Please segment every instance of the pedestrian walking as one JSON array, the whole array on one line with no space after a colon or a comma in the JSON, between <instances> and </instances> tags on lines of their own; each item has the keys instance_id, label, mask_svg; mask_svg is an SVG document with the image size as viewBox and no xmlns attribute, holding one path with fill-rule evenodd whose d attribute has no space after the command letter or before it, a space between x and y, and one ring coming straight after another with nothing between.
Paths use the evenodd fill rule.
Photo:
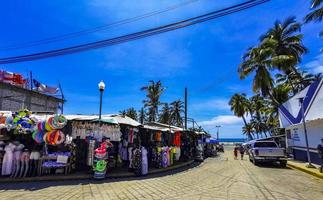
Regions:
<instances>
[{"instance_id":1,"label":"pedestrian walking","mask_svg":"<svg viewBox=\"0 0 323 200\"><path fill-rule=\"evenodd\" d=\"M241 160L243 160L245 150L243 146L242 145L239 147L239 151L241 156Z\"/></svg>"},{"instance_id":2,"label":"pedestrian walking","mask_svg":"<svg viewBox=\"0 0 323 200\"><path fill-rule=\"evenodd\" d=\"M234 159L237 160L238 154L238 148L239 147L235 146L234 151Z\"/></svg>"},{"instance_id":3,"label":"pedestrian walking","mask_svg":"<svg viewBox=\"0 0 323 200\"><path fill-rule=\"evenodd\" d=\"M321 144L318 145L317 148L319 156L321 160L320 166L321 164L320 168L320 172L323 173L323 137L321 140Z\"/></svg>"}]
</instances>

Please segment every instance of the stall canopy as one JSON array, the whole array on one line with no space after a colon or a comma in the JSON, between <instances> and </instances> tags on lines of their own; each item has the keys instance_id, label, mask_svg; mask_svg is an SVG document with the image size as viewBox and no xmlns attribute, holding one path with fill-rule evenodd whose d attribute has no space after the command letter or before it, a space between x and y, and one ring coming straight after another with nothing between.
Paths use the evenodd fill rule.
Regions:
<instances>
[{"instance_id":1,"label":"stall canopy","mask_svg":"<svg viewBox=\"0 0 323 200\"><path fill-rule=\"evenodd\" d=\"M138 122L127 116L119 115L116 114L112 115L103 115L102 118L111 118L115 120L118 124L122 124L131 126L136 127L137 127L142 125Z\"/></svg>"},{"instance_id":2,"label":"stall canopy","mask_svg":"<svg viewBox=\"0 0 323 200\"><path fill-rule=\"evenodd\" d=\"M217 144L218 142L219 141L214 138L208 138L207 140L206 138L206 143L211 144Z\"/></svg>"},{"instance_id":3,"label":"stall canopy","mask_svg":"<svg viewBox=\"0 0 323 200\"><path fill-rule=\"evenodd\" d=\"M152 130L163 131L168 131L173 133L178 131L182 131L185 129L178 127L174 126L161 123L157 122L148 122L142 126L146 129Z\"/></svg>"},{"instance_id":4,"label":"stall canopy","mask_svg":"<svg viewBox=\"0 0 323 200\"><path fill-rule=\"evenodd\" d=\"M306 121L309 121L323 118L323 90L322 86L323 84L323 80L317 80L300 92L279 107L279 114L280 124L281 128L285 128L292 125L298 124L302 122L302 110L299 101L300 98L304 98L304 112Z\"/></svg>"},{"instance_id":5,"label":"stall canopy","mask_svg":"<svg viewBox=\"0 0 323 200\"><path fill-rule=\"evenodd\" d=\"M117 124L129 125L130 126L137 127L141 125L141 124L134 120L129 117L121 115L115 114L104 114L106 115L101 115L101 121L106 123ZM67 120L84 121L99 121L99 116L97 115L66 115Z\"/></svg>"}]
</instances>

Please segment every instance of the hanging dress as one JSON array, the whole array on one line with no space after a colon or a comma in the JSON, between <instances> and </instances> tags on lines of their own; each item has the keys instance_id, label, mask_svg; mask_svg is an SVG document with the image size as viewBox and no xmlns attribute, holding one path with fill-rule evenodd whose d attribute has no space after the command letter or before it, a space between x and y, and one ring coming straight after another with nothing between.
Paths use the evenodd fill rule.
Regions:
<instances>
[{"instance_id":1,"label":"hanging dress","mask_svg":"<svg viewBox=\"0 0 323 200\"><path fill-rule=\"evenodd\" d=\"M144 175L148 174L148 161L147 156L148 152L145 147L143 147L141 148L142 158L142 170L141 174Z\"/></svg>"},{"instance_id":2,"label":"hanging dress","mask_svg":"<svg viewBox=\"0 0 323 200\"><path fill-rule=\"evenodd\" d=\"M2 173L0 174L5 175L10 175L12 173L13 165L13 152L16 147L14 144L10 143L9 144L5 146L5 152L6 152L3 159L2 168Z\"/></svg>"},{"instance_id":3,"label":"hanging dress","mask_svg":"<svg viewBox=\"0 0 323 200\"><path fill-rule=\"evenodd\" d=\"M163 147L162 150L162 167L166 168L168 166L167 151L166 147Z\"/></svg>"},{"instance_id":4,"label":"hanging dress","mask_svg":"<svg viewBox=\"0 0 323 200\"><path fill-rule=\"evenodd\" d=\"M136 148L133 152L134 155L132 156L134 157L133 161L133 165L134 171L137 176L140 176L142 171L142 154L140 149L138 148Z\"/></svg>"},{"instance_id":5,"label":"hanging dress","mask_svg":"<svg viewBox=\"0 0 323 200\"><path fill-rule=\"evenodd\" d=\"M170 160L170 156L171 150L170 152L170 147L166 147L167 159L167 166L170 166L171 165Z\"/></svg>"},{"instance_id":6,"label":"hanging dress","mask_svg":"<svg viewBox=\"0 0 323 200\"><path fill-rule=\"evenodd\" d=\"M180 158L181 154L181 148L179 147L175 147L175 153L176 151L175 155L175 159L177 162Z\"/></svg>"},{"instance_id":7,"label":"hanging dress","mask_svg":"<svg viewBox=\"0 0 323 200\"><path fill-rule=\"evenodd\" d=\"M132 149L134 148L130 147L128 149L129 166L130 169L133 168L132 161L133 163L133 158Z\"/></svg>"}]
</instances>

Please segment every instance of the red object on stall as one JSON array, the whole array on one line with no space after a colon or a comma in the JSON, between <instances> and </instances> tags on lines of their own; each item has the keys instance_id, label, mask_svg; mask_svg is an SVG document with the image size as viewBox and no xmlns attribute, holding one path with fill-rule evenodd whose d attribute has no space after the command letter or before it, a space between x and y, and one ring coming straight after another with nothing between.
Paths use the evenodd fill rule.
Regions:
<instances>
[{"instance_id":1,"label":"red object on stall","mask_svg":"<svg viewBox=\"0 0 323 200\"><path fill-rule=\"evenodd\" d=\"M174 133L174 139L173 144L178 147L181 145L181 132L178 131Z\"/></svg>"}]
</instances>

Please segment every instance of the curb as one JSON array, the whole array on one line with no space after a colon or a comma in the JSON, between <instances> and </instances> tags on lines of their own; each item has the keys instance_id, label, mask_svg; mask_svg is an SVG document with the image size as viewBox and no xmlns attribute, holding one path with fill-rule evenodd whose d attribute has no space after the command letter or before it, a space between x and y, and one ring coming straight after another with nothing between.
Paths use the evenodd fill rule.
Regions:
<instances>
[{"instance_id":1,"label":"curb","mask_svg":"<svg viewBox=\"0 0 323 200\"><path fill-rule=\"evenodd\" d=\"M64 175L48 176L28 177L19 179L5 178L0 178L0 183L7 183L28 182L33 182L54 181L60 181L81 180L94 180L93 178L93 174L75 174L77 175L65 176ZM150 170L147 175L143 176L136 176L133 172L114 174L110 174L104 179L102 180L109 180L121 178L135 178L133 177L141 178L139 177L149 178L149 175L152 175L167 172L174 170L180 169L193 164L195 160L192 160L185 162L177 165L171 166L167 168L155 169Z\"/></svg>"},{"instance_id":2,"label":"curb","mask_svg":"<svg viewBox=\"0 0 323 200\"><path fill-rule=\"evenodd\" d=\"M307 169L308 168L298 166L290 163L289 161L287 164L287 166L293 169L295 169L306 173L321 179L323 179L323 173L318 172L314 172Z\"/></svg>"}]
</instances>

